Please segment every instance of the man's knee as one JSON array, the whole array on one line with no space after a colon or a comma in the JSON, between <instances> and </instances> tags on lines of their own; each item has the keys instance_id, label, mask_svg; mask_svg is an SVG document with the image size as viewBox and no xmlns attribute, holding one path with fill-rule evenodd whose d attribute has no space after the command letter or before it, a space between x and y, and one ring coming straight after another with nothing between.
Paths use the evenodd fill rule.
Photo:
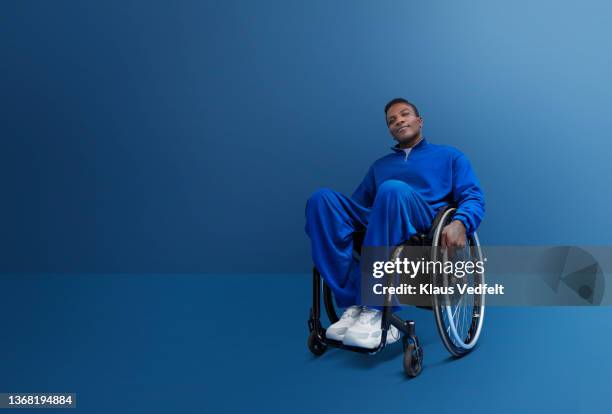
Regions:
<instances>
[{"instance_id":1,"label":"man's knee","mask_svg":"<svg viewBox=\"0 0 612 414\"><path fill-rule=\"evenodd\" d=\"M336 197L336 192L328 188L322 188L315 191L309 198L306 205L306 210L319 207L323 205L329 205Z\"/></svg>"},{"instance_id":2,"label":"man's knee","mask_svg":"<svg viewBox=\"0 0 612 414\"><path fill-rule=\"evenodd\" d=\"M377 197L389 197L408 196L414 193L414 189L408 184L402 181L398 180L387 180L380 185L377 192Z\"/></svg>"}]
</instances>

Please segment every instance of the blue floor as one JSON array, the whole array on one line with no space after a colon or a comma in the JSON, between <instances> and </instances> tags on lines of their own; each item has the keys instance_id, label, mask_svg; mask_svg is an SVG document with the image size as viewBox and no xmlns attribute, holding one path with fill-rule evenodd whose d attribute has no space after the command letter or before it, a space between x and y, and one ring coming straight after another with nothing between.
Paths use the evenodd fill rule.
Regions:
<instances>
[{"instance_id":1,"label":"blue floor","mask_svg":"<svg viewBox=\"0 0 612 414\"><path fill-rule=\"evenodd\" d=\"M475 352L460 360L451 359L438 338L431 312L412 308L401 313L417 320L417 332L425 346L425 367L419 378L407 379L402 370L401 345L396 343L374 357L334 349L315 359L306 348L308 310L311 298L311 280L308 274L284 275L168 275L20 276L0 278L2 326L0 392L76 392L78 408L69 412L97 413L124 412L166 413L170 412L227 413L263 412L270 413L359 412L439 412L506 413L529 412L581 413L610 410L612 377L612 308L488 308L481 342Z\"/></svg>"}]
</instances>

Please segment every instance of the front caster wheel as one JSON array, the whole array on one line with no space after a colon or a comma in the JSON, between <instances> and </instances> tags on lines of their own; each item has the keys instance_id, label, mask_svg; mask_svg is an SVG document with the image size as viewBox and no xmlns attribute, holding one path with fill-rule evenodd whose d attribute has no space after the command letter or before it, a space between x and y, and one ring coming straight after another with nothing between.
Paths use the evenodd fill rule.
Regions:
<instances>
[{"instance_id":1,"label":"front caster wheel","mask_svg":"<svg viewBox=\"0 0 612 414\"><path fill-rule=\"evenodd\" d=\"M327 348L326 344L322 343L318 338L315 331L311 332L308 338L308 348L312 354L316 356L320 356L321 355L325 352Z\"/></svg>"},{"instance_id":2,"label":"front caster wheel","mask_svg":"<svg viewBox=\"0 0 612 414\"><path fill-rule=\"evenodd\" d=\"M415 377L419 375L422 370L423 356L422 347L420 346L417 348L414 342L410 341L405 347L404 353L403 364L405 373L410 377Z\"/></svg>"}]
</instances>

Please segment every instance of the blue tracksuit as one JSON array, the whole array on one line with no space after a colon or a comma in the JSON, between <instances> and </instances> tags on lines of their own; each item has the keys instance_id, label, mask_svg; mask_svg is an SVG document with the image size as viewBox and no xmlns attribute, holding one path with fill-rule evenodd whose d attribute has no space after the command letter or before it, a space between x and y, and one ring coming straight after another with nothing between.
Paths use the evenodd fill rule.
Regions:
<instances>
[{"instance_id":1,"label":"blue tracksuit","mask_svg":"<svg viewBox=\"0 0 612 414\"><path fill-rule=\"evenodd\" d=\"M453 218L462 221L469 235L477 229L484 214L484 198L478 181L467 158L458 150L452 147L432 144L423 139L406 155L404 151L395 147L392 153L379 159L371 166L362 182L350 198L329 189L318 190L309 199L306 206L306 232L311 240L313 262L334 293L338 306L348 306L359 303L360 266L352 257L352 232L367 229L363 246L396 246L407 240L414 234L428 230L438 209L444 205L452 203L459 207Z\"/></svg>"}]
</instances>

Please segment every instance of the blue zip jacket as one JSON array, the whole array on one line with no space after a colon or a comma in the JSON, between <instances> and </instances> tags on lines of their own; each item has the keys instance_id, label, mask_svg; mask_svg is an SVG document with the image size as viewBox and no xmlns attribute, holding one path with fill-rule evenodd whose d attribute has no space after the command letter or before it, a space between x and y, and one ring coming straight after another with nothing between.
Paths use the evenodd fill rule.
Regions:
<instances>
[{"instance_id":1,"label":"blue zip jacket","mask_svg":"<svg viewBox=\"0 0 612 414\"><path fill-rule=\"evenodd\" d=\"M393 146L394 153L384 156L373 163L362 182L352 195L353 200L362 205L371 208L379 186L384 182L391 179L399 180L411 185L424 200L436 211L444 205L453 204L459 206L453 218L459 220L465 225L467 234L473 233L478 227L483 217L485 209L484 196L470 163L466 156L458 150L452 147L428 143L424 138L410 151L407 157L402 149Z\"/></svg>"}]
</instances>

